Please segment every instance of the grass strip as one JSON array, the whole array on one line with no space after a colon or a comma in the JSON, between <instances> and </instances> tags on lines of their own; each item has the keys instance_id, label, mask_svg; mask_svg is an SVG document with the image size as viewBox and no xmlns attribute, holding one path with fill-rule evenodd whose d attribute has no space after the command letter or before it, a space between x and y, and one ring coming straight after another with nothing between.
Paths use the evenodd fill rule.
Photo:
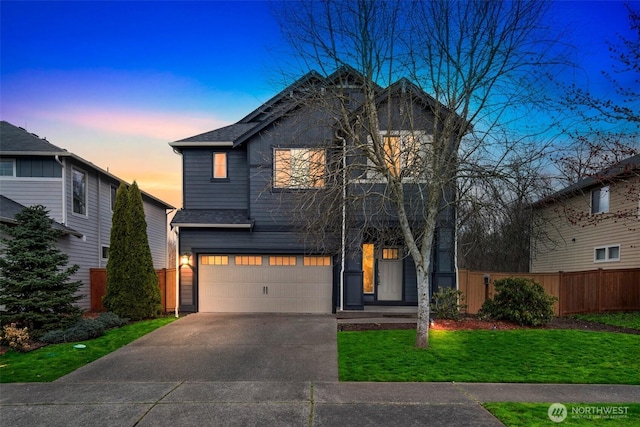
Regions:
<instances>
[{"instance_id":1,"label":"grass strip","mask_svg":"<svg viewBox=\"0 0 640 427\"><path fill-rule=\"evenodd\" d=\"M567 410L566 418L558 423L552 421L548 414L550 403L486 403L482 405L508 427L531 427L560 425L565 426L636 426L640 425L640 404L636 403L602 404L596 403L564 404Z\"/></svg>"},{"instance_id":2,"label":"grass strip","mask_svg":"<svg viewBox=\"0 0 640 427\"><path fill-rule=\"evenodd\" d=\"M130 324L118 328L109 330L101 337L87 341L49 345L27 353L22 353L10 350L0 357L0 383L31 382L51 382L141 337L154 330L174 321L176 317L164 317ZM73 348L77 344L84 344L87 348L79 349Z\"/></svg>"},{"instance_id":3,"label":"grass strip","mask_svg":"<svg viewBox=\"0 0 640 427\"><path fill-rule=\"evenodd\" d=\"M625 312L609 313L579 314L574 316L575 318L583 320L616 326L640 330L640 310L635 312Z\"/></svg>"},{"instance_id":4,"label":"grass strip","mask_svg":"<svg viewBox=\"0 0 640 427\"><path fill-rule=\"evenodd\" d=\"M339 375L341 381L470 382L559 383L618 384L640 384L640 361L637 350L640 346L640 335L569 330L547 330L524 329L518 330L430 331L430 347L426 349L415 349L415 330L386 330L338 333Z\"/></svg>"}]
</instances>

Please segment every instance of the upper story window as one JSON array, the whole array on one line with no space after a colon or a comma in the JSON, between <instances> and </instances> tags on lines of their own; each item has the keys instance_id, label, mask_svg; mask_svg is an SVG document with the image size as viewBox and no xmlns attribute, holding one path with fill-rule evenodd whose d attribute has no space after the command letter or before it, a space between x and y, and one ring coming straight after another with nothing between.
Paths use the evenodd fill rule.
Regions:
<instances>
[{"instance_id":1,"label":"upper story window","mask_svg":"<svg viewBox=\"0 0 640 427\"><path fill-rule=\"evenodd\" d=\"M274 150L274 187L279 188L320 188L324 187L325 181L325 151L320 149L309 149L303 148L281 149L279 148Z\"/></svg>"},{"instance_id":2,"label":"upper story window","mask_svg":"<svg viewBox=\"0 0 640 427\"><path fill-rule=\"evenodd\" d=\"M227 153L223 152L218 152L213 154L213 179L227 179L228 177L227 157Z\"/></svg>"},{"instance_id":3,"label":"upper story window","mask_svg":"<svg viewBox=\"0 0 640 427\"><path fill-rule=\"evenodd\" d=\"M383 147L384 165L393 177L400 178L415 178L413 179L427 178L429 173L425 166L426 155L431 151L431 137L423 132L401 131L389 131L380 136ZM382 175L378 169L377 171L372 161L368 161L368 165L367 178L374 180L383 180ZM370 138L370 144L374 143Z\"/></svg>"},{"instance_id":4,"label":"upper story window","mask_svg":"<svg viewBox=\"0 0 640 427\"><path fill-rule=\"evenodd\" d=\"M605 213L609 211L609 194L610 196L609 186L605 186L598 189L592 190L591 195L591 213L594 214L601 213Z\"/></svg>"},{"instance_id":5,"label":"upper story window","mask_svg":"<svg viewBox=\"0 0 640 427\"><path fill-rule=\"evenodd\" d=\"M15 160L13 159L0 159L0 176L7 176L11 177L15 176Z\"/></svg>"},{"instance_id":6,"label":"upper story window","mask_svg":"<svg viewBox=\"0 0 640 427\"><path fill-rule=\"evenodd\" d=\"M111 211L113 212L115 207L115 203L117 194L118 187L111 185L110 188L110 203Z\"/></svg>"},{"instance_id":7,"label":"upper story window","mask_svg":"<svg viewBox=\"0 0 640 427\"><path fill-rule=\"evenodd\" d=\"M88 196L87 173L83 171L73 168L72 171L72 191L73 209L73 213L86 216L87 214L87 200Z\"/></svg>"}]
</instances>

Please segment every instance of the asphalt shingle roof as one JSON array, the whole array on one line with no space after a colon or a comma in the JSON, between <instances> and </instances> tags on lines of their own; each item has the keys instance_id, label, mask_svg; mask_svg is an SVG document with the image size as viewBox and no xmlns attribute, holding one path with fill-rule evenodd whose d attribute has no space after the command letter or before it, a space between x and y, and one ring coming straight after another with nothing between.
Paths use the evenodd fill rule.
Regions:
<instances>
[{"instance_id":1,"label":"asphalt shingle roof","mask_svg":"<svg viewBox=\"0 0 640 427\"><path fill-rule=\"evenodd\" d=\"M58 154L67 154L66 150L56 146L34 134L30 133L24 129L13 125L5 121L0 121L0 151L5 152L45 153Z\"/></svg>"},{"instance_id":2,"label":"asphalt shingle roof","mask_svg":"<svg viewBox=\"0 0 640 427\"><path fill-rule=\"evenodd\" d=\"M225 225L253 225L253 220L249 219L247 210L235 209L182 209L177 211L170 225L181 225L192 224L218 226Z\"/></svg>"},{"instance_id":3,"label":"asphalt shingle roof","mask_svg":"<svg viewBox=\"0 0 640 427\"><path fill-rule=\"evenodd\" d=\"M197 135L176 141L177 142L231 142L258 124L254 122L249 123L237 123Z\"/></svg>"}]
</instances>

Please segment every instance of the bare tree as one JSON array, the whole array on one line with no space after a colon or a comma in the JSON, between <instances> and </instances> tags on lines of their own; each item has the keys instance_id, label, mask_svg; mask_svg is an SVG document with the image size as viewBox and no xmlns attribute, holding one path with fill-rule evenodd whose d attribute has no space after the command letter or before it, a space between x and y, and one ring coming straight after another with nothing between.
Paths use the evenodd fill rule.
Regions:
<instances>
[{"instance_id":1,"label":"bare tree","mask_svg":"<svg viewBox=\"0 0 640 427\"><path fill-rule=\"evenodd\" d=\"M458 202L457 185L461 177L471 180L490 175L499 176L508 154L519 146L521 139L508 131L541 133L540 123L532 130L518 124L549 100L543 95L550 78L543 72L556 63L550 60L550 50L557 39L548 37L541 25L548 4L536 1L496 2L475 1L385 2L324 0L315 2L284 3L278 12L284 33L304 68L316 69L333 80L333 86L306 90L298 102L318 121L308 120L298 134L307 138L314 124L329 124L336 133L322 136L327 142L327 174L318 190L296 193L297 209L316 212L314 224L307 223L306 230L318 234L339 228L336 213L342 212L347 225L346 242L359 231L368 233L395 230L394 236L380 235L380 239L396 238L404 244L416 267L418 295L417 347L428 347L430 272L434 240L438 226L446 225ZM350 73L331 73L351 66L363 78L355 80ZM325 116L311 112L331 111ZM307 79L312 86L320 80Z\"/></svg>"}]
</instances>

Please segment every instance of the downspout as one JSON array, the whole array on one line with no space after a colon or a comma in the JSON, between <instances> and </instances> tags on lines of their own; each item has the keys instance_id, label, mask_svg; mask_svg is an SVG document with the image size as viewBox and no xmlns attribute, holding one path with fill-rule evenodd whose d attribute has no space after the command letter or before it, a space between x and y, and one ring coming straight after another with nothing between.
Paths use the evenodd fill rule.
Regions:
<instances>
[{"instance_id":1,"label":"downspout","mask_svg":"<svg viewBox=\"0 0 640 427\"><path fill-rule=\"evenodd\" d=\"M60 159L60 155L55 155L55 161L61 165L62 171L62 210L61 214L62 216L61 223L67 226L66 205L66 169L64 163Z\"/></svg>"},{"instance_id":2,"label":"downspout","mask_svg":"<svg viewBox=\"0 0 640 427\"><path fill-rule=\"evenodd\" d=\"M346 196L347 188L346 155L346 143L344 138L337 135L335 136L342 141L342 180L343 178L342 187L342 195L343 199L342 204L342 213L341 236L341 258L340 281L340 311L344 311L344 282L345 266L346 244Z\"/></svg>"},{"instance_id":3,"label":"downspout","mask_svg":"<svg viewBox=\"0 0 640 427\"><path fill-rule=\"evenodd\" d=\"M179 319L179 302L180 298L179 291L180 271L180 267L179 242L180 244L179 237L179 226L176 226L175 231L176 236L175 255L175 261L176 265L175 272L176 270L175 287L175 317Z\"/></svg>"}]
</instances>

